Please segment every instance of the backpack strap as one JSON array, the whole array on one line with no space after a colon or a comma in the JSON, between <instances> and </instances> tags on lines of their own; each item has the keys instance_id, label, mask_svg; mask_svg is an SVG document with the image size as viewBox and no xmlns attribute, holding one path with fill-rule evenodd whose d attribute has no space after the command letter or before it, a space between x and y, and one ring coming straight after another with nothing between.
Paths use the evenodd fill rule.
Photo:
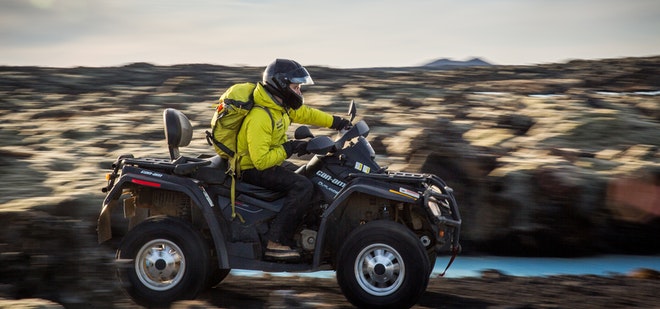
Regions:
<instances>
[{"instance_id":1,"label":"backpack strap","mask_svg":"<svg viewBox=\"0 0 660 309\"><path fill-rule=\"evenodd\" d=\"M231 159L230 168L234 173L236 175L240 178L240 158L245 154L236 153ZM266 107L260 105L254 104L253 108L258 107L264 110L268 115L270 119L271 123L271 129L274 130L275 122L274 124L274 119L270 110ZM238 133L235 138L238 139ZM236 141L236 145L238 145L238 141Z\"/></svg>"},{"instance_id":2,"label":"backpack strap","mask_svg":"<svg viewBox=\"0 0 660 309\"><path fill-rule=\"evenodd\" d=\"M236 177L240 177L241 172L240 165L240 160L242 156L240 154L236 154L229 159L229 165L227 173L229 173L231 177L232 181L230 195L232 210L232 219L238 216L240 221L245 224L245 221L240 214L235 211L235 198L236 196L235 191L236 181ZM271 126L274 130L274 120L272 114L269 109L263 106L255 104L254 107L258 107L264 110L268 114L271 121Z\"/></svg>"},{"instance_id":3,"label":"backpack strap","mask_svg":"<svg viewBox=\"0 0 660 309\"><path fill-rule=\"evenodd\" d=\"M231 157L234 157L235 155L234 151L233 151L226 146L225 145L214 138L212 133L207 130L205 132L206 136L206 140L209 146L213 146L214 145L216 146L226 153Z\"/></svg>"},{"instance_id":4,"label":"backpack strap","mask_svg":"<svg viewBox=\"0 0 660 309\"><path fill-rule=\"evenodd\" d=\"M255 104L254 107L258 107L266 111L269 116L269 117L271 121L271 128L274 129L274 124L275 126L274 119L270 110L266 107L259 105Z\"/></svg>"},{"instance_id":5,"label":"backpack strap","mask_svg":"<svg viewBox=\"0 0 660 309\"><path fill-rule=\"evenodd\" d=\"M232 213L231 215L232 221L237 215L242 224L246 222L240 214L236 212L235 206L236 192L235 194L236 180L236 176L240 171L240 156L237 156L230 158L227 173L229 173L231 177L231 186L230 193L231 207Z\"/></svg>"}]
</instances>

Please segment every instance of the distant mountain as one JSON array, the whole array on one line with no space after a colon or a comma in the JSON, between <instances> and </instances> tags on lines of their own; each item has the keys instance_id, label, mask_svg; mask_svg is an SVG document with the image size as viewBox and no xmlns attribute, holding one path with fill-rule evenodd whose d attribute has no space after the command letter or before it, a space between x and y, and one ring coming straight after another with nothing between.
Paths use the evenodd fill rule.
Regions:
<instances>
[{"instance_id":1,"label":"distant mountain","mask_svg":"<svg viewBox=\"0 0 660 309\"><path fill-rule=\"evenodd\" d=\"M469 60L463 61L457 61L445 58L439 59L423 65L423 67L428 68L437 68L441 69L446 68L466 67L473 66L491 66L492 64L478 58L473 58Z\"/></svg>"}]
</instances>

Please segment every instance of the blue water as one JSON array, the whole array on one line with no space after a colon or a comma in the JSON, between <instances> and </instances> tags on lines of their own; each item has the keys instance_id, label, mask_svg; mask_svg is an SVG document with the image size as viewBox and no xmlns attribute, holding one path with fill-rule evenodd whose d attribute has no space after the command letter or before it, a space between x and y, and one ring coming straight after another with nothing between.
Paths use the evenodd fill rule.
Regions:
<instances>
[{"instance_id":1,"label":"blue water","mask_svg":"<svg viewBox=\"0 0 660 309\"><path fill-rule=\"evenodd\" d=\"M660 270L660 256L607 255L603 256L576 258L532 258L491 256L471 257L457 257L445 276L450 277L466 277L479 276L481 271L487 269L496 269L512 276L530 276L571 275L599 275L624 274L639 268L646 268ZM440 274L445 268L449 258L439 257L436 262L432 275Z\"/></svg>"},{"instance_id":2,"label":"blue water","mask_svg":"<svg viewBox=\"0 0 660 309\"><path fill-rule=\"evenodd\" d=\"M654 269L660 271L660 256L603 255L605 256L577 258L532 258L489 256L458 256L445 275L448 278L474 277L479 276L482 270L495 269L512 276L540 276L563 275L600 275L623 274L639 268ZM292 276L326 278L334 278L334 271L319 271L304 273L268 273L274 276ZM450 257L440 257L436 261L431 277L435 277L443 271ZM256 271L232 270L232 275L245 276L264 276L263 272Z\"/></svg>"}]
</instances>

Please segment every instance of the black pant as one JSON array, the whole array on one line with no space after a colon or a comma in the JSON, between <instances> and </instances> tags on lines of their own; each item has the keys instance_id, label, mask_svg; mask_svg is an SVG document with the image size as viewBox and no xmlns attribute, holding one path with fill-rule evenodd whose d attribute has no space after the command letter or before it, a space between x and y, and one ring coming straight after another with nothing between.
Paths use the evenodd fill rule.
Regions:
<instances>
[{"instance_id":1,"label":"black pant","mask_svg":"<svg viewBox=\"0 0 660 309\"><path fill-rule=\"evenodd\" d=\"M313 183L305 177L294 172L298 167L294 164L286 161L280 166L275 166L261 171L254 169L243 170L241 173L242 180L249 183L275 191L287 192L282 209L276 216L271 223L268 235L269 240L282 244L291 245L294 234L305 213L309 208L313 193Z\"/></svg>"}]
</instances>

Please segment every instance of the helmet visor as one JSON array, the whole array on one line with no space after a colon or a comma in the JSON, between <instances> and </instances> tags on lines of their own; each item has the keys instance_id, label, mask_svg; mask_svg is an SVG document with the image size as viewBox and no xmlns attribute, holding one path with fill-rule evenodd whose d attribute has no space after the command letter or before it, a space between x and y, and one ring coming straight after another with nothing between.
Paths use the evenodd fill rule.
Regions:
<instances>
[{"instance_id":1,"label":"helmet visor","mask_svg":"<svg viewBox=\"0 0 660 309\"><path fill-rule=\"evenodd\" d=\"M287 79L288 79L290 83L305 85L310 85L314 84L313 80L308 72L304 67L301 67L287 73Z\"/></svg>"}]
</instances>

